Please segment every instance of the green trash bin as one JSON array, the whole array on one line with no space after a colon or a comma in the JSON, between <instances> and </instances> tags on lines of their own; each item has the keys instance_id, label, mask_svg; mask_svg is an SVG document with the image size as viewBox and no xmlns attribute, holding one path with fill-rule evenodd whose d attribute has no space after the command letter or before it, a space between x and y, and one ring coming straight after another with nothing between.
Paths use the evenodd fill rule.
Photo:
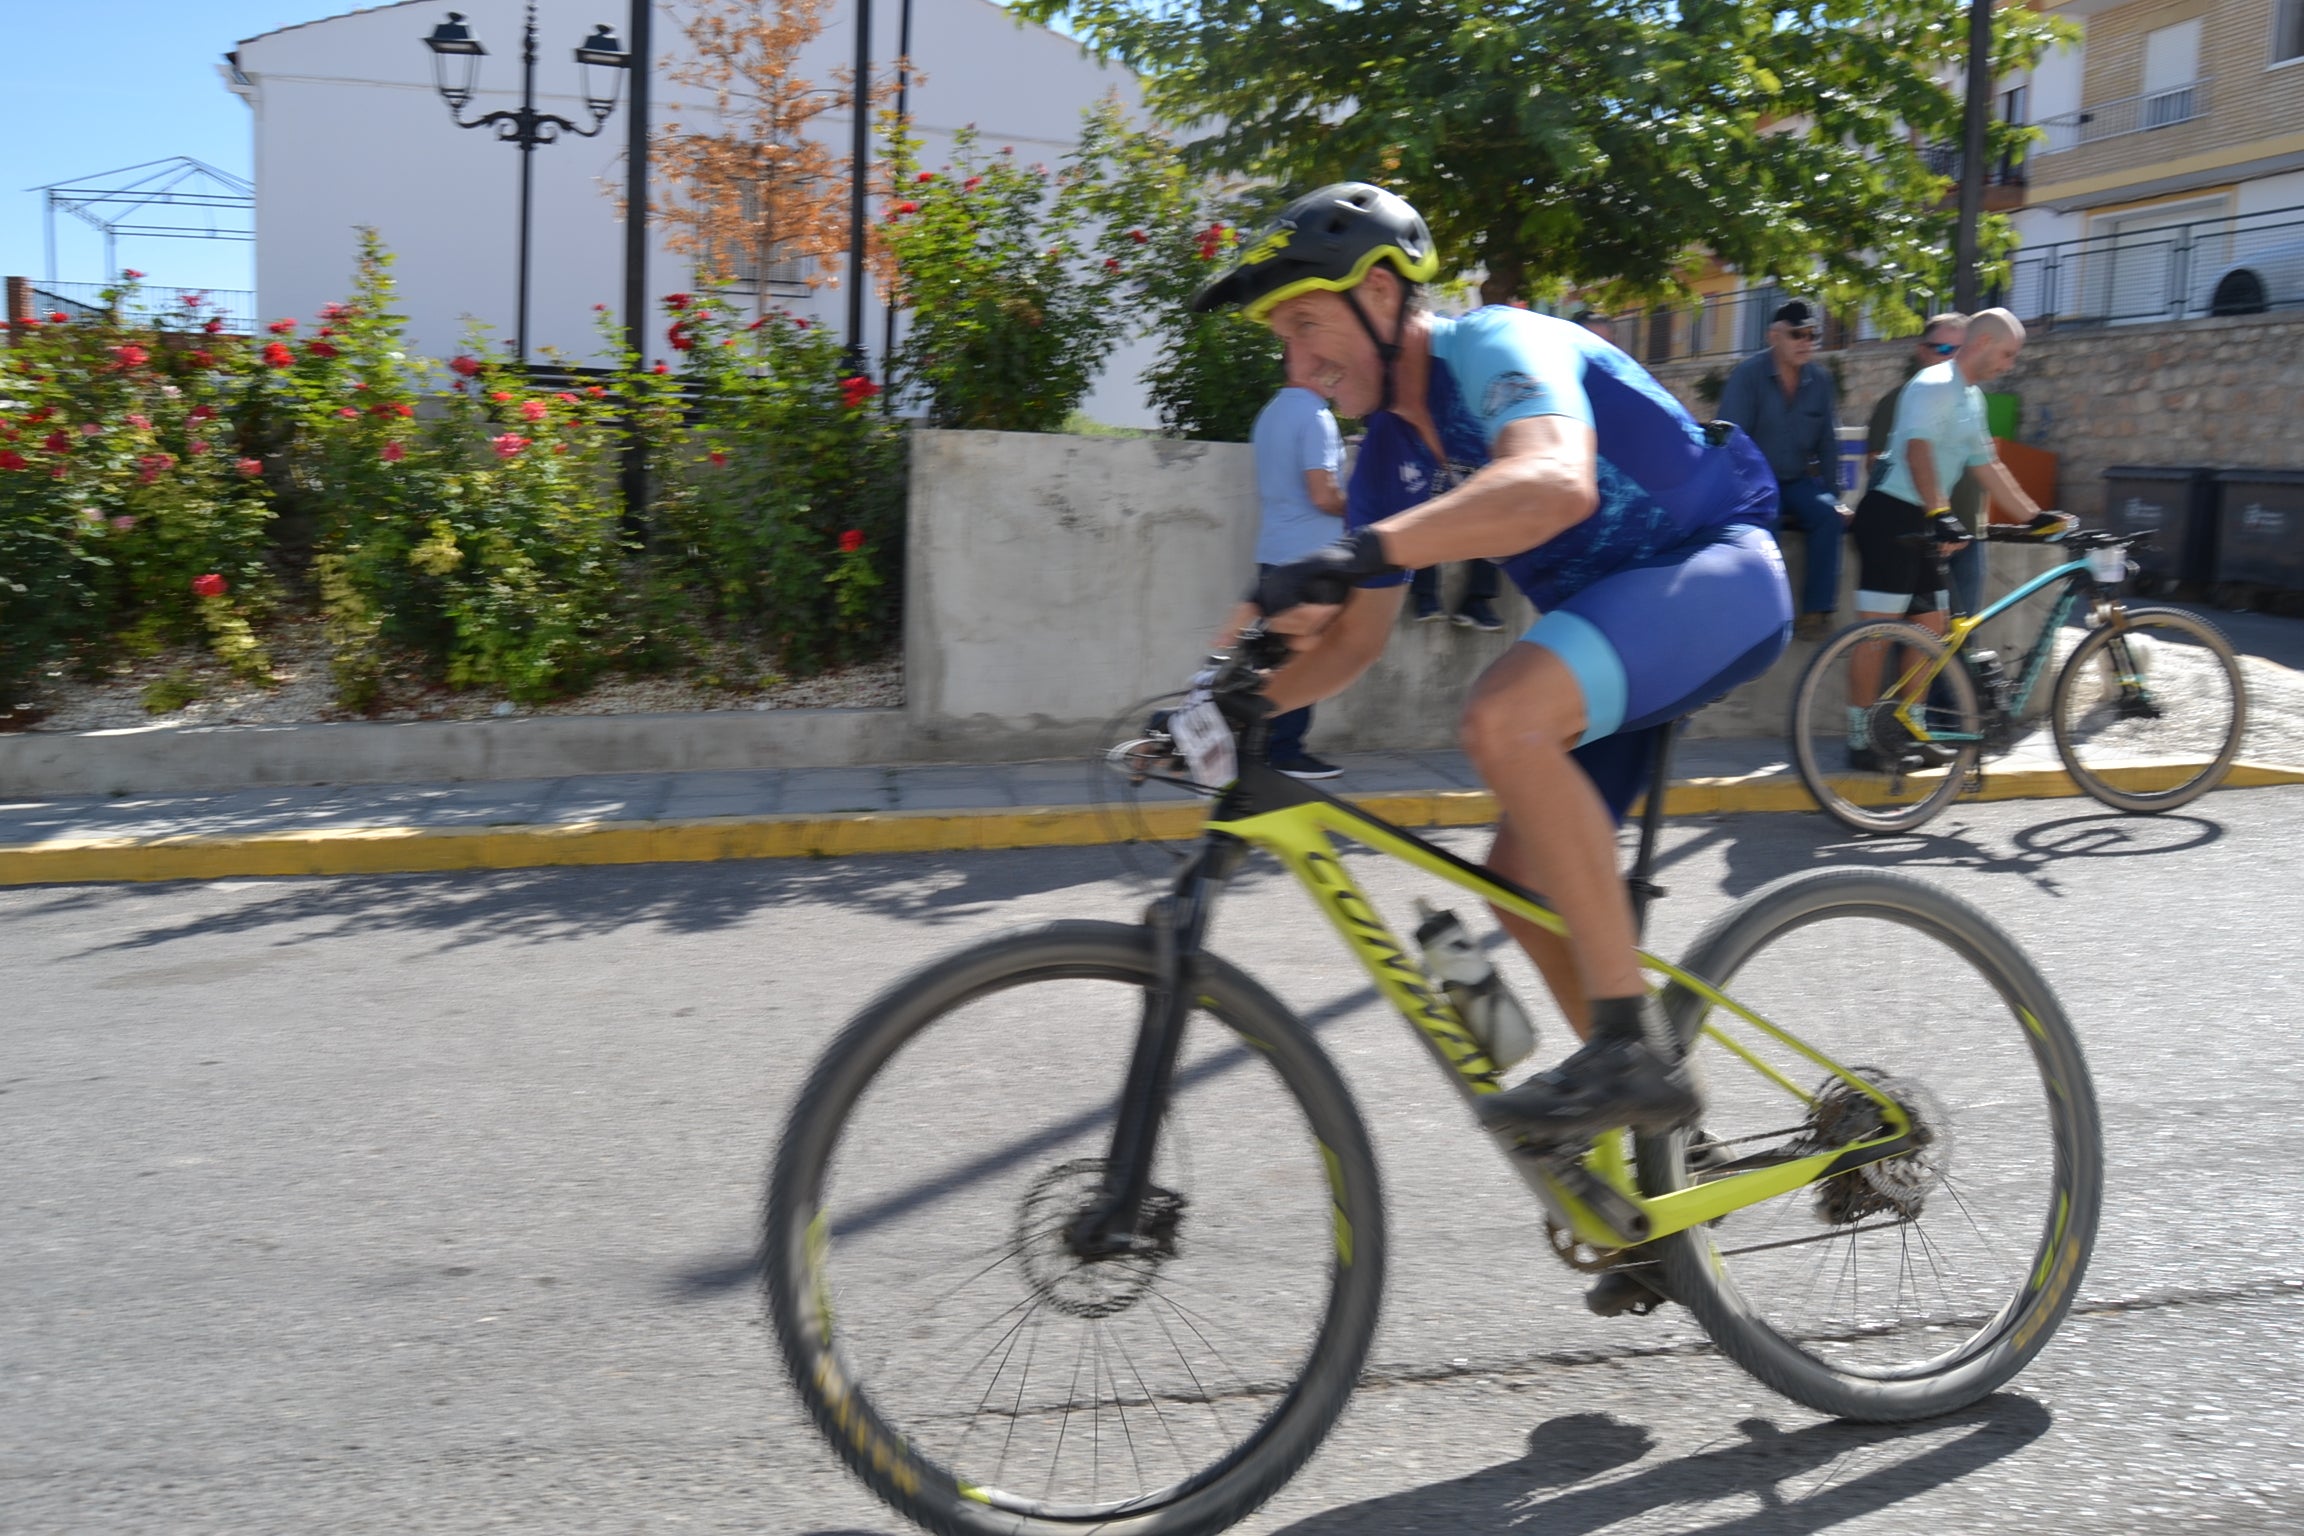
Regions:
<instances>
[{"instance_id":1,"label":"green trash bin","mask_svg":"<svg viewBox=\"0 0 2304 1536\"><path fill-rule=\"evenodd\" d=\"M2020 397L2010 391L1985 394L1988 430L1993 437L2013 441L2019 438L2021 410Z\"/></svg>"}]
</instances>

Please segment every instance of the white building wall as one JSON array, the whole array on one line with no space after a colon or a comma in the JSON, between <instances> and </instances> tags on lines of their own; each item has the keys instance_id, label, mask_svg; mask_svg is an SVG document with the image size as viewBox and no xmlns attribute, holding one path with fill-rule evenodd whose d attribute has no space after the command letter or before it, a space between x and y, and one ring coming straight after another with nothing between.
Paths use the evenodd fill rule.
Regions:
<instances>
[{"instance_id":1,"label":"white building wall","mask_svg":"<svg viewBox=\"0 0 2304 1536\"><path fill-rule=\"evenodd\" d=\"M457 128L433 86L432 57L422 41L452 6L445 0L405 0L266 34L238 47L255 141L258 305L263 316L307 319L348 288L360 225L373 226L396 257L395 275L414 348L439 357L459 349L468 320L482 320L507 340L514 328L520 152L484 132ZM991 0L914 0L912 113L929 163L938 163L959 126L974 123L989 146L1014 145L1020 159L1056 163L1077 140L1082 110L1112 91L1133 111L1141 99L1132 74L1097 62L1072 41L1040 27L1023 27ZM616 205L628 119L622 104L597 139L569 137L535 150L529 345L593 362L600 348L595 303L621 310L624 230ZM603 14L624 9L595 0L538 0L538 109L587 123L573 50ZM452 0L488 50L465 120L518 106L523 0ZM1153 354L1138 342L1113 359L1085 408L1115 425L1150 425L1138 376ZM685 43L666 7L658 7L651 119L696 124L708 118L660 64ZM835 3L796 72L824 87L853 55L853 6ZM691 285L687 262L657 240L650 254L649 292L656 297ZM783 306L844 328L846 291L829 284ZM897 6L874 5L874 55L884 68L896 52ZM814 128L845 158L852 120L841 111L819 117ZM878 353L883 311L876 293L867 300L866 342Z\"/></svg>"}]
</instances>

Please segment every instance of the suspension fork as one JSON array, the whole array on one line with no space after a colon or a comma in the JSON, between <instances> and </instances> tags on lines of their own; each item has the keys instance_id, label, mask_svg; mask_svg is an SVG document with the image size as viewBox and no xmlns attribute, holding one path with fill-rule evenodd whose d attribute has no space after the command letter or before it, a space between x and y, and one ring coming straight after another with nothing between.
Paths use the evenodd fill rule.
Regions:
<instances>
[{"instance_id":1,"label":"suspension fork","mask_svg":"<svg viewBox=\"0 0 2304 1536\"><path fill-rule=\"evenodd\" d=\"M1119 1102L1101 1190L1096 1200L1073 1222L1066 1239L1074 1254L1090 1260L1130 1252L1136 1246L1140 1213L1149 1189L1159 1129L1166 1113L1185 1027L1198 984L1198 958L1217 896L1242 863L1247 845L1228 834L1211 834L1187 863L1168 894L1152 904L1145 917L1155 941L1155 975L1145 994L1141 1025Z\"/></svg>"}]
</instances>

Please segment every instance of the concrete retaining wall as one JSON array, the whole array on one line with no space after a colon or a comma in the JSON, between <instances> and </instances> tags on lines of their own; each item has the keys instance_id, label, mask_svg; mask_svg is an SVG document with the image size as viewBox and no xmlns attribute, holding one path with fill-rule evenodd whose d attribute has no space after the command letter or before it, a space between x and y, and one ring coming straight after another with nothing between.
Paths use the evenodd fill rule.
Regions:
<instances>
[{"instance_id":1,"label":"concrete retaining wall","mask_svg":"<svg viewBox=\"0 0 2304 1536\"><path fill-rule=\"evenodd\" d=\"M1004 761L1068 755L1100 745L1134 702L1184 686L1250 576L1256 522L1251 450L1241 445L964 432L921 432L913 445L905 651L907 702L901 709L749 711L643 716L558 716L463 722L176 728L0 736L0 795L42 796L327 783L373 783L938 761ZM1311 743L1323 751L1452 746L1457 714L1473 680L1533 619L1525 602L1509 590L1497 604L1508 625L1500 634L1404 620L1379 664L1344 696L1319 707ZM1796 646L1773 671L1697 717L1698 735L1781 735L1805 646ZM2052 560L2044 551L1991 550L1995 594ZM1853 559L1844 562L1843 593L1853 589Z\"/></svg>"}]
</instances>

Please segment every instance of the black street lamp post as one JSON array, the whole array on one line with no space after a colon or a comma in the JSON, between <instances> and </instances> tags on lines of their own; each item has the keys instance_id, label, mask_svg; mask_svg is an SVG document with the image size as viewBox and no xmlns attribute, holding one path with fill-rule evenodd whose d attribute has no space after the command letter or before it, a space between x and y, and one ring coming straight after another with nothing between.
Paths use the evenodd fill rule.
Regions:
<instances>
[{"instance_id":1,"label":"black street lamp post","mask_svg":"<svg viewBox=\"0 0 2304 1536\"><path fill-rule=\"evenodd\" d=\"M517 360L526 363L528 344L530 237L532 213L532 153L538 145L556 142L564 132L587 138L598 135L616 106L624 75L633 62L606 23L598 26L573 53L582 68L583 96L592 121L588 129L557 115L538 111L535 105L536 0L528 0L523 37L522 103L518 109L493 111L468 122L460 115L475 91L480 58L487 52L464 23L463 15L454 11L424 41L433 54L436 87L459 128L493 128L499 142L511 142L521 150L516 329L513 343Z\"/></svg>"},{"instance_id":2,"label":"black street lamp post","mask_svg":"<svg viewBox=\"0 0 2304 1536\"><path fill-rule=\"evenodd\" d=\"M864 326L865 245L867 174L870 140L870 86L872 13L870 0L855 0L855 55L852 106L852 141L850 247L848 255L847 366L858 375L866 371L867 359Z\"/></svg>"}]
</instances>

